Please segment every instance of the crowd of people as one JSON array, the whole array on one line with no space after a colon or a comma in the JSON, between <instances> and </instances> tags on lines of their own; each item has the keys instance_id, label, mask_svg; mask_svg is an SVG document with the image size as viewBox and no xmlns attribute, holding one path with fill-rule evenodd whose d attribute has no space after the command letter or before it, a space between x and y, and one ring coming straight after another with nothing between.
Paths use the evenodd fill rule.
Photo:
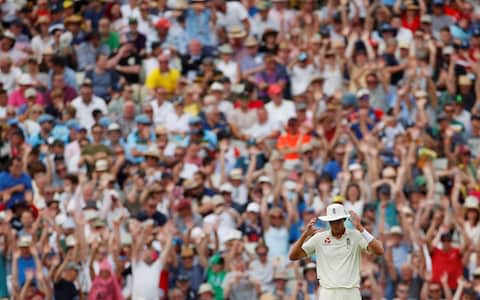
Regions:
<instances>
[{"instance_id":1,"label":"crowd of people","mask_svg":"<svg viewBox=\"0 0 480 300\"><path fill-rule=\"evenodd\" d=\"M336 202L360 216L362 225L383 243L386 255L377 257L362 253L360 290L363 299L441 299L470 300L480 298L480 101L480 1L470 0L245 0L239 1L207 0L0 0L0 299L111 300L273 299L304 300L318 298L317 268L313 257L291 262L287 253L310 219L324 214L327 206ZM316 229L329 230L327 222L317 221ZM354 228L351 220L345 221L346 228Z\"/></svg>"}]
</instances>

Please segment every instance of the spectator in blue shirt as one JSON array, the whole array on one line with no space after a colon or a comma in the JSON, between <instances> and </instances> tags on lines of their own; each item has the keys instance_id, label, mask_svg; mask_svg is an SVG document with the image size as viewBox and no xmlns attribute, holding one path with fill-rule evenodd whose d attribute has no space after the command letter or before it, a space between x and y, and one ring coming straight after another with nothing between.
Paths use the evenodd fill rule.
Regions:
<instances>
[{"instance_id":1,"label":"spectator in blue shirt","mask_svg":"<svg viewBox=\"0 0 480 300\"><path fill-rule=\"evenodd\" d=\"M86 72L85 77L91 79L93 84L93 90L95 95L108 101L110 100L112 92L120 92L120 80L118 73L114 70L109 67L108 60L108 56L102 53L99 53L96 58L95 68Z\"/></svg>"},{"instance_id":2,"label":"spectator in blue shirt","mask_svg":"<svg viewBox=\"0 0 480 300\"><path fill-rule=\"evenodd\" d=\"M49 72L49 77L48 88L51 89L52 87L53 74L64 74L64 78L65 84L74 88L78 91L78 88L76 80L76 75L74 71L66 65L66 60L64 57L60 56L54 56L51 61L52 66Z\"/></svg>"},{"instance_id":3,"label":"spectator in blue shirt","mask_svg":"<svg viewBox=\"0 0 480 300\"><path fill-rule=\"evenodd\" d=\"M328 162L325 166L323 171L331 176L332 179L335 180L337 176L338 173L341 172L342 168L342 163L345 151L345 148L343 144L339 144L335 147L334 152L334 159Z\"/></svg>"},{"instance_id":4,"label":"spectator in blue shirt","mask_svg":"<svg viewBox=\"0 0 480 300\"><path fill-rule=\"evenodd\" d=\"M29 140L29 144L33 147L39 146L44 144L48 144L48 139L53 137L54 118L51 115L47 114L42 114L37 120L40 126L40 130L37 134L30 136Z\"/></svg>"},{"instance_id":5,"label":"spectator in blue shirt","mask_svg":"<svg viewBox=\"0 0 480 300\"><path fill-rule=\"evenodd\" d=\"M144 152L146 152L150 144L155 141L155 134L151 127L152 122L148 116L143 114L136 117L135 120L138 128L128 135L127 140L126 149L127 147L127 159L134 163L142 163L144 160Z\"/></svg>"},{"instance_id":6,"label":"spectator in blue shirt","mask_svg":"<svg viewBox=\"0 0 480 300\"><path fill-rule=\"evenodd\" d=\"M0 173L0 193L3 202L8 208L12 208L14 205L26 202L31 203L33 199L32 188L32 181L29 175L23 171L23 166L22 159L18 157L14 157L8 162L7 167L8 172L4 172Z\"/></svg>"},{"instance_id":7,"label":"spectator in blue shirt","mask_svg":"<svg viewBox=\"0 0 480 300\"><path fill-rule=\"evenodd\" d=\"M186 30L189 40L195 39L199 40L205 46L213 46L214 42L212 36L212 31L209 24L211 20L211 14L210 10L207 10L204 3L196 3L192 5L192 8L186 11Z\"/></svg>"}]
</instances>

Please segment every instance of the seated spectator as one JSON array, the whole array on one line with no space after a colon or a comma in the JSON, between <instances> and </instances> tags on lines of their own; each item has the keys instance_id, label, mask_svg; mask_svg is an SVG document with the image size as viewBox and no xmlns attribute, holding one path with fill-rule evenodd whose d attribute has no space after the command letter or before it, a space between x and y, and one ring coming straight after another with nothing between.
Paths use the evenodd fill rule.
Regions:
<instances>
[{"instance_id":1,"label":"seated spectator","mask_svg":"<svg viewBox=\"0 0 480 300\"><path fill-rule=\"evenodd\" d=\"M8 105L10 105L18 108L19 107L28 103L31 96L34 104L46 105L42 95L36 92L36 90L32 88L33 86L33 80L29 74L22 74L19 78L17 82L18 88L14 91L11 94L8 101Z\"/></svg>"},{"instance_id":2,"label":"seated spectator","mask_svg":"<svg viewBox=\"0 0 480 300\"><path fill-rule=\"evenodd\" d=\"M2 179L0 185L0 191L2 198L2 204L11 210L15 206L27 203L31 203L33 199L32 196L32 181L29 175L23 171L22 163L21 158L16 157L10 160L7 165L7 171L0 173L0 178Z\"/></svg>"},{"instance_id":3,"label":"seated spectator","mask_svg":"<svg viewBox=\"0 0 480 300\"><path fill-rule=\"evenodd\" d=\"M94 69L90 70L85 73L85 78L92 80L92 86L94 95L103 99L109 102L113 93L119 91L119 82L118 73L108 67L108 56L101 53L97 55Z\"/></svg>"},{"instance_id":4,"label":"seated spectator","mask_svg":"<svg viewBox=\"0 0 480 300\"><path fill-rule=\"evenodd\" d=\"M157 88L162 88L166 90L169 95L170 95L175 91L180 75L179 71L170 67L169 65L170 59L169 55L164 53L158 57L158 61L159 67L148 74L146 80L145 84L148 89L153 90Z\"/></svg>"}]
</instances>

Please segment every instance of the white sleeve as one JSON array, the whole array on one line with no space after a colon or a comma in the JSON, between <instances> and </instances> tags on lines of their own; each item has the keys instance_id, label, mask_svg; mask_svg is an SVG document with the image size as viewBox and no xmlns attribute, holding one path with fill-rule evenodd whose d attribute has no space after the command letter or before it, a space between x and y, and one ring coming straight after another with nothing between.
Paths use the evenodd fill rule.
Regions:
<instances>
[{"instance_id":1,"label":"white sleeve","mask_svg":"<svg viewBox=\"0 0 480 300\"><path fill-rule=\"evenodd\" d=\"M318 241L320 235L319 234L315 234L315 235L302 244L302 248L308 256L310 256L314 254Z\"/></svg>"},{"instance_id":2,"label":"white sleeve","mask_svg":"<svg viewBox=\"0 0 480 300\"><path fill-rule=\"evenodd\" d=\"M243 20L248 19L248 12L244 5L239 2L232 2L232 4L235 3L237 4L236 7L234 7L237 13L237 15L241 21L245 21Z\"/></svg>"},{"instance_id":3,"label":"white sleeve","mask_svg":"<svg viewBox=\"0 0 480 300\"><path fill-rule=\"evenodd\" d=\"M358 230L354 230L355 234L358 240L358 244L361 251L367 251L368 244L366 240Z\"/></svg>"}]
</instances>

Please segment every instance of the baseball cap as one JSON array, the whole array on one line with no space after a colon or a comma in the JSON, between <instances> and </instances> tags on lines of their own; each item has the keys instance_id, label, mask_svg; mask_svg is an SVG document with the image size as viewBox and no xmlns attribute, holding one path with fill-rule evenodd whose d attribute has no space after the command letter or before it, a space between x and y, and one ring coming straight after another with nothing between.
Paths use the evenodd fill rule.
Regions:
<instances>
[{"instance_id":1,"label":"baseball cap","mask_svg":"<svg viewBox=\"0 0 480 300\"><path fill-rule=\"evenodd\" d=\"M224 243L226 243L233 240L241 240L242 238L242 232L238 231L240 230L232 229L234 230L230 230L225 238Z\"/></svg>"},{"instance_id":2,"label":"baseball cap","mask_svg":"<svg viewBox=\"0 0 480 300\"><path fill-rule=\"evenodd\" d=\"M306 264L303 270L305 271L313 269L316 269L316 267L315 263L311 262L310 262Z\"/></svg>"},{"instance_id":3,"label":"baseball cap","mask_svg":"<svg viewBox=\"0 0 480 300\"><path fill-rule=\"evenodd\" d=\"M185 272L183 272L179 274L177 278L178 281L186 281L190 280L190 276Z\"/></svg>"},{"instance_id":4,"label":"baseball cap","mask_svg":"<svg viewBox=\"0 0 480 300\"><path fill-rule=\"evenodd\" d=\"M195 125L201 123L202 119L198 116L194 116L190 118L189 121L189 125Z\"/></svg>"},{"instance_id":5,"label":"baseball cap","mask_svg":"<svg viewBox=\"0 0 480 300\"><path fill-rule=\"evenodd\" d=\"M65 126L69 129L74 129L78 130L80 127L80 125L78 121L74 119L70 119L72 120L68 120L65 124Z\"/></svg>"},{"instance_id":6,"label":"baseball cap","mask_svg":"<svg viewBox=\"0 0 480 300\"><path fill-rule=\"evenodd\" d=\"M142 114L135 117L135 122L139 124L146 125L151 125L152 122L151 122L150 118L146 115L144 114Z\"/></svg>"},{"instance_id":7,"label":"baseball cap","mask_svg":"<svg viewBox=\"0 0 480 300\"><path fill-rule=\"evenodd\" d=\"M33 88L28 88L29 89L25 90L25 93L24 94L25 98L32 98L36 97L37 93L35 89Z\"/></svg>"},{"instance_id":8,"label":"baseball cap","mask_svg":"<svg viewBox=\"0 0 480 300\"><path fill-rule=\"evenodd\" d=\"M199 295L205 293L213 293L213 291L212 286L208 283L202 283L199 288L198 291L198 293Z\"/></svg>"},{"instance_id":9,"label":"baseball cap","mask_svg":"<svg viewBox=\"0 0 480 300\"><path fill-rule=\"evenodd\" d=\"M117 123L111 123L110 125L109 123L108 130L108 131L112 131L119 130L121 129L119 124Z\"/></svg>"},{"instance_id":10,"label":"baseball cap","mask_svg":"<svg viewBox=\"0 0 480 300\"><path fill-rule=\"evenodd\" d=\"M271 85L268 89L268 93L269 95L273 95L280 94L282 91L283 90L281 86L277 84L275 84Z\"/></svg>"},{"instance_id":11,"label":"baseball cap","mask_svg":"<svg viewBox=\"0 0 480 300\"><path fill-rule=\"evenodd\" d=\"M378 193L382 194L386 194L390 195L391 193L391 188L389 184L382 184L378 189Z\"/></svg>"},{"instance_id":12,"label":"baseball cap","mask_svg":"<svg viewBox=\"0 0 480 300\"><path fill-rule=\"evenodd\" d=\"M165 18L161 18L155 23L155 27L158 29L169 29L171 25L169 20Z\"/></svg>"},{"instance_id":13,"label":"baseball cap","mask_svg":"<svg viewBox=\"0 0 480 300\"><path fill-rule=\"evenodd\" d=\"M233 186L229 183L225 183L221 185L219 189L221 193L222 192L227 192L231 193L233 190Z\"/></svg>"},{"instance_id":14,"label":"baseball cap","mask_svg":"<svg viewBox=\"0 0 480 300\"><path fill-rule=\"evenodd\" d=\"M369 96L370 96L370 91L367 89L360 89L356 94L357 99L364 99L364 97Z\"/></svg>"},{"instance_id":15,"label":"baseball cap","mask_svg":"<svg viewBox=\"0 0 480 300\"><path fill-rule=\"evenodd\" d=\"M252 202L248 204L246 210L247 212L251 212L258 213L260 212L260 207L258 203Z\"/></svg>"},{"instance_id":16,"label":"baseball cap","mask_svg":"<svg viewBox=\"0 0 480 300\"><path fill-rule=\"evenodd\" d=\"M270 184L272 183L269 177L267 176L263 175L259 177L258 182L259 183L270 183Z\"/></svg>"},{"instance_id":17,"label":"baseball cap","mask_svg":"<svg viewBox=\"0 0 480 300\"><path fill-rule=\"evenodd\" d=\"M216 81L212 83L210 87L210 91L224 91L224 87L222 83Z\"/></svg>"},{"instance_id":18,"label":"baseball cap","mask_svg":"<svg viewBox=\"0 0 480 300\"><path fill-rule=\"evenodd\" d=\"M54 117L49 114L42 114L37 120L38 123L41 124L45 123L46 122L52 122L54 121Z\"/></svg>"},{"instance_id":19,"label":"baseball cap","mask_svg":"<svg viewBox=\"0 0 480 300\"><path fill-rule=\"evenodd\" d=\"M429 15L425 15L421 16L421 23L427 23L431 24L432 22L432 17Z\"/></svg>"},{"instance_id":20,"label":"baseball cap","mask_svg":"<svg viewBox=\"0 0 480 300\"><path fill-rule=\"evenodd\" d=\"M389 231L389 234L403 235L403 232L401 227L399 226L392 226Z\"/></svg>"}]
</instances>

